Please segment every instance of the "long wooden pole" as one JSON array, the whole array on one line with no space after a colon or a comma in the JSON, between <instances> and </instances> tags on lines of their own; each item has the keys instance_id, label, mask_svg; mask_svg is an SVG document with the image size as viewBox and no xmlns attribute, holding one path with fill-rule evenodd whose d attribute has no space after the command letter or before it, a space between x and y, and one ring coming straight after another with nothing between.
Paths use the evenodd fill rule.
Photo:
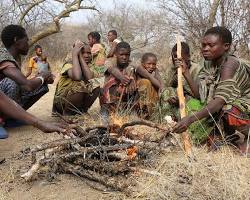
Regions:
<instances>
[{"instance_id":1,"label":"long wooden pole","mask_svg":"<svg viewBox=\"0 0 250 200\"><path fill-rule=\"evenodd\" d=\"M178 78L178 82L177 93L179 101L179 109L181 117L182 118L186 116L185 102L185 98L183 88L183 84L182 79L183 81L182 74L182 68L180 67L178 67L177 72ZM181 133L182 138L185 152L190 158L192 155L192 146L190 142L190 138L188 132L189 131L184 131L186 132ZM182 55L181 53L182 51L181 42L178 34L177 37L177 59L182 59Z\"/></svg>"}]
</instances>

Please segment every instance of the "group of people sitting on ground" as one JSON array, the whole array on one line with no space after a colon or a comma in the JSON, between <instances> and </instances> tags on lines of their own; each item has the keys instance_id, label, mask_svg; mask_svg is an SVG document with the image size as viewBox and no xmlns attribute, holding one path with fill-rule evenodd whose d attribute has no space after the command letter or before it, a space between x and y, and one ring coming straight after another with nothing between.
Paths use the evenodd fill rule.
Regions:
<instances>
[{"instance_id":1,"label":"group of people sitting on ground","mask_svg":"<svg viewBox=\"0 0 250 200\"><path fill-rule=\"evenodd\" d=\"M177 59L177 44L172 48L172 64L169 68L167 76L157 68L157 56L153 53L144 53L139 66L130 61L131 48L128 43L117 39L117 33L114 29L108 32L108 38L110 47L108 52L101 42L101 35L97 32L88 33L88 44L79 40L75 42L60 71L60 78L57 84L53 105L53 112L65 115L73 115L87 112L95 100L99 98L101 116L108 116L120 109L136 112L141 118L152 119L158 109L173 117L178 122L173 128L173 132L180 133L190 128L191 134L196 134L198 125L205 132L213 146L217 147L221 140L216 138L222 135L227 140L239 147L242 152L246 151L250 122L250 64L230 54L230 47L232 43L232 36L230 31L223 27L213 27L207 30L201 42L201 50L204 60L202 66L192 63L189 46L185 42L181 43L182 60ZM0 50L0 78L1 102L0 107L2 119L8 122L8 117L22 120L39 128L45 132L64 131L63 126L59 124L53 124L39 120L24 111L31 106L49 90L47 84L53 83L54 78L45 57L43 57L41 47L37 46L36 51L36 56L31 59L29 70L25 77L21 71L20 55L26 55L28 51L28 39L25 29L16 25L9 25L2 30L1 38L5 48ZM180 66L182 68L184 87L187 104L188 116L181 120L178 114L179 105L176 90L178 84L177 77L177 70ZM32 73L35 68L37 73Z\"/></svg>"}]
</instances>

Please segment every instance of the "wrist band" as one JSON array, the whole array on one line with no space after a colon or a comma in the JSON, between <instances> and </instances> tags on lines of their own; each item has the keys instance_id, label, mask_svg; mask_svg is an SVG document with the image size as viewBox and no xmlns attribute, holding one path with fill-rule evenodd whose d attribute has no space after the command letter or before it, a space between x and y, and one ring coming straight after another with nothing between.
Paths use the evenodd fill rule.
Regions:
<instances>
[{"instance_id":1,"label":"wrist band","mask_svg":"<svg viewBox=\"0 0 250 200\"><path fill-rule=\"evenodd\" d=\"M40 76L36 77L36 78L41 80L42 82L41 86L42 85L44 84L44 78L41 76Z\"/></svg>"}]
</instances>

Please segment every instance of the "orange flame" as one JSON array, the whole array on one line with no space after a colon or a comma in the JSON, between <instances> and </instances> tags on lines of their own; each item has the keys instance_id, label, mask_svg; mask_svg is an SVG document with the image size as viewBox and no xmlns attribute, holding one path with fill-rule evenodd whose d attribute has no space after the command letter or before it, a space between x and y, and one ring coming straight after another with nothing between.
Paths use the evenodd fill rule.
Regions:
<instances>
[{"instance_id":1,"label":"orange flame","mask_svg":"<svg viewBox=\"0 0 250 200\"><path fill-rule=\"evenodd\" d=\"M129 160L132 160L136 158L134 157L136 157L138 152L138 148L135 146L133 146L127 149L127 154L129 158Z\"/></svg>"}]
</instances>

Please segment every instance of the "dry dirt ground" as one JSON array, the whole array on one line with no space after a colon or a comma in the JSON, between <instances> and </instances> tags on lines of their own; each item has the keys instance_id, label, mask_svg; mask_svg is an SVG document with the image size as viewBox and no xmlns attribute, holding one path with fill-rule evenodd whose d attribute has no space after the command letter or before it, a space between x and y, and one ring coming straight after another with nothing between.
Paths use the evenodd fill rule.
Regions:
<instances>
[{"instance_id":1,"label":"dry dirt ground","mask_svg":"<svg viewBox=\"0 0 250 200\"><path fill-rule=\"evenodd\" d=\"M40 131L30 126L25 126L23 127L9 130L9 138L5 140L0 140L0 158L5 158L6 162L0 165L0 200L8 200L12 199L19 200L67 200L71 199L74 200L97 199L109 198L109 194L104 194L93 189L77 178L69 175L62 175L56 178L56 180L52 183L40 180L30 183L26 183L20 178L20 174L25 171L30 163L30 157L22 157L20 151L24 149L46 141L50 141L58 137L57 134L44 134ZM38 101L29 111L31 113L42 119L50 121L51 120L57 120L50 116L54 90L54 85L50 92Z\"/></svg>"},{"instance_id":2,"label":"dry dirt ground","mask_svg":"<svg viewBox=\"0 0 250 200\"><path fill-rule=\"evenodd\" d=\"M113 192L105 193L93 189L77 177L70 175L58 175L53 182L49 182L41 178L29 183L22 180L19 175L27 170L30 164L30 157L24 156L21 152L23 149L58 138L58 134L44 134L40 131L30 126L23 126L25 127L9 130L9 138L5 140L0 140L0 158L5 156L6 162L0 165L0 200L70 200L101 199L162 199L201 200L201 199L212 200L223 199L228 200L245 200L250 199L250 159L246 157L241 156L230 148L226 147L215 153L207 153L206 148L194 148L195 161L189 162L184 155L183 151L179 148L174 149L165 154L153 155L154 164L151 165L151 169L160 173L161 175L157 177L143 174L139 175L137 181L138 188L132 193L130 197L126 197L122 194ZM50 116L54 89L52 85L51 91L35 104L29 111L38 117L45 120L56 120Z\"/></svg>"}]
</instances>

